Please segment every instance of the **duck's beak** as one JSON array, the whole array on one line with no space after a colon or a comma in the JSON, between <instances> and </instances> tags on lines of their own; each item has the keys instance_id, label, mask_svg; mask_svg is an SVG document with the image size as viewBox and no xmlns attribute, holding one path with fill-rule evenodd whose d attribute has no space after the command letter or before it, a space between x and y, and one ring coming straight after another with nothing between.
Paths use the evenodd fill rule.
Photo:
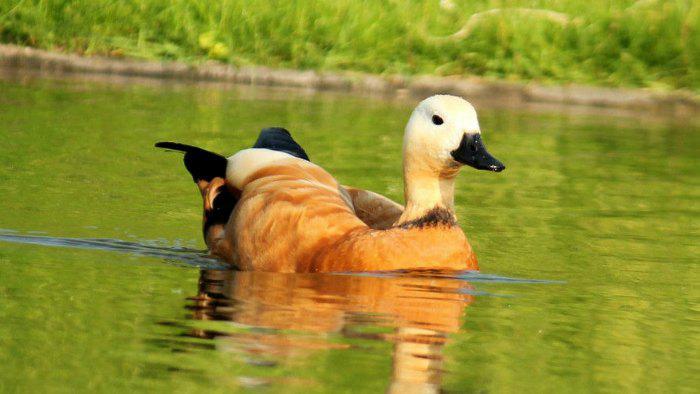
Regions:
<instances>
[{"instance_id":1,"label":"duck's beak","mask_svg":"<svg viewBox=\"0 0 700 394\"><path fill-rule=\"evenodd\" d=\"M486 149L481 139L481 135L477 133L471 134L465 133L460 143L459 147L451 152L452 157L459 162L481 170L488 170L496 172L504 171L505 167L506 166L490 154Z\"/></svg>"}]
</instances>

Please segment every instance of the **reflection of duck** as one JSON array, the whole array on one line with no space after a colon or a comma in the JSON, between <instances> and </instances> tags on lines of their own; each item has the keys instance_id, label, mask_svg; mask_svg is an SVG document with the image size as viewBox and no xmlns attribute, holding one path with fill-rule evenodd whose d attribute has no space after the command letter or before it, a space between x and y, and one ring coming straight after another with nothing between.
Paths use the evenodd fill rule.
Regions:
<instances>
[{"instance_id":1,"label":"reflection of duck","mask_svg":"<svg viewBox=\"0 0 700 394\"><path fill-rule=\"evenodd\" d=\"M315 341L298 332L315 333L335 333L347 337L358 337L393 341L393 369L390 388L392 392L435 392L439 390L442 372L442 351L448 334L458 331L463 310L473 299L463 291L469 284L460 280L421 276L376 277L348 275L283 274L256 272L212 271L202 270L194 315L195 319L232 321L243 326L281 330L269 332L255 330L247 334L236 333L228 346L251 357L283 359L325 348L336 348L344 346L336 341L332 343ZM368 325L389 327L390 331L383 334L371 334L361 328ZM198 330L191 334L208 338L222 334Z\"/></svg>"},{"instance_id":2,"label":"reflection of duck","mask_svg":"<svg viewBox=\"0 0 700 394\"><path fill-rule=\"evenodd\" d=\"M174 143L157 143L159 147L185 151L185 164L202 192L205 202L205 238L211 251L244 270L295 272L338 271L367 271L424 268L477 269L477 260L464 234L456 222L454 211L454 182L461 165L466 164L479 169L502 171L505 167L487 152L481 140L476 113L468 102L455 96L433 96L420 103L413 113L406 127L404 146L405 209L378 194L340 186L334 178L320 167L308 161L306 154L285 129L265 129L252 149L243 150L227 159L202 149Z\"/></svg>"}]
</instances>

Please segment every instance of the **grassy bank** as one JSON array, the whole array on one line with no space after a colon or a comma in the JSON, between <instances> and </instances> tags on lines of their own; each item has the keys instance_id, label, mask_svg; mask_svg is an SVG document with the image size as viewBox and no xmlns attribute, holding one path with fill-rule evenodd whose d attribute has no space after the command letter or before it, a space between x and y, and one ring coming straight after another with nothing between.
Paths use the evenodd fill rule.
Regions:
<instances>
[{"instance_id":1,"label":"grassy bank","mask_svg":"<svg viewBox=\"0 0 700 394\"><path fill-rule=\"evenodd\" d=\"M700 2L692 0L588 1L479 1L459 0L403 1L301 0L281 2L253 0L120 0L0 0L0 41L76 53L194 61L213 59L234 64L328 70L350 70L392 74L475 75L501 79L580 83L598 85L700 90Z\"/></svg>"}]
</instances>

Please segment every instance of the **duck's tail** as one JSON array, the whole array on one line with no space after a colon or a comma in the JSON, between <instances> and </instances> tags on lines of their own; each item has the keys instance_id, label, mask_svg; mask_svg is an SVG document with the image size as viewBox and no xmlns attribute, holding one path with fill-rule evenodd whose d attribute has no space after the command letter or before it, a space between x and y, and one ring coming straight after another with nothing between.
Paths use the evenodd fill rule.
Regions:
<instances>
[{"instance_id":1,"label":"duck's tail","mask_svg":"<svg viewBox=\"0 0 700 394\"><path fill-rule=\"evenodd\" d=\"M205 241L212 254L218 255L228 260L231 253L231 247L225 237L225 227L240 197L240 192L226 183L226 173L228 161L224 156L193 146L174 142L157 142L155 147L184 152L184 164L202 194L204 204L203 227ZM271 127L262 130L253 148L281 151L304 160L309 160L307 153L291 136L290 132L280 127Z\"/></svg>"},{"instance_id":2,"label":"duck's tail","mask_svg":"<svg viewBox=\"0 0 700 394\"><path fill-rule=\"evenodd\" d=\"M186 168L199 188L202 195L204 204L203 229L205 240L211 251L215 254L219 254L215 245L222 236L224 226L227 222L238 200L234 192L228 189L225 182L226 176L227 159L221 155L196 147L184 144L172 142L159 142L154 145L160 148L184 152L184 163Z\"/></svg>"}]
</instances>

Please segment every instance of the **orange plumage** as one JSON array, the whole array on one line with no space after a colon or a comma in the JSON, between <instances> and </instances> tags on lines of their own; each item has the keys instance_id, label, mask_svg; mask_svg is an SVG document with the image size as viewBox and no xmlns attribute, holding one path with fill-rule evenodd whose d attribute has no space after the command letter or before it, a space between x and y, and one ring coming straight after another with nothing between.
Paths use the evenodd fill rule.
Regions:
<instances>
[{"instance_id":1,"label":"orange plumage","mask_svg":"<svg viewBox=\"0 0 700 394\"><path fill-rule=\"evenodd\" d=\"M499 171L505 167L486 151L482 144L474 110L465 100L451 96L435 96L422 102L409 120L404 141L404 178L407 204L403 207L380 195L362 190L343 187L325 170L305 159L306 155L286 131L275 134L273 143L258 142L253 149L246 149L227 159L225 170L205 168L208 164L219 166L220 157L204 158L201 165L186 156L185 162L203 194L205 213L205 237L211 253L222 258L242 270L290 272L372 271L406 269L437 269L478 270L476 257L454 215L454 182L461 163L480 169ZM224 193L236 202L225 220L207 222L207 218L219 218L221 212L214 212ZM177 146L171 143L160 143L164 147Z\"/></svg>"}]
</instances>

